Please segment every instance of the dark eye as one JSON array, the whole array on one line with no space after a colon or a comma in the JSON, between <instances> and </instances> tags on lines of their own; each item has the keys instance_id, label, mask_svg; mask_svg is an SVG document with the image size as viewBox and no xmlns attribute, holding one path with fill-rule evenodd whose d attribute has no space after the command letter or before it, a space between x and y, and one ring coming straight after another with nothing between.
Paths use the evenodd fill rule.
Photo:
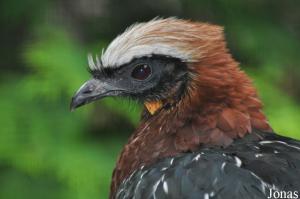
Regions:
<instances>
[{"instance_id":1,"label":"dark eye","mask_svg":"<svg viewBox=\"0 0 300 199\"><path fill-rule=\"evenodd\" d=\"M148 78L151 74L152 73L151 68L149 65L145 64L140 64L136 66L133 70L131 74L132 77L138 80L144 80Z\"/></svg>"}]
</instances>

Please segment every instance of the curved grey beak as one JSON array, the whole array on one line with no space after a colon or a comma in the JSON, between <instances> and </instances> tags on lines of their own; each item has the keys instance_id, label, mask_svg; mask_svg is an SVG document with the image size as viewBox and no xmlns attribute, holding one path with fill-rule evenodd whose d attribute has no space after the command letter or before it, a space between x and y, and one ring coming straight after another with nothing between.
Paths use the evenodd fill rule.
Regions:
<instances>
[{"instance_id":1,"label":"curved grey beak","mask_svg":"<svg viewBox=\"0 0 300 199\"><path fill-rule=\"evenodd\" d=\"M103 81L101 81L97 79L92 79L90 80L89 80L83 84L72 98L70 106L71 111L72 110L96 100L107 96L115 96L122 92L121 90Z\"/></svg>"}]
</instances>

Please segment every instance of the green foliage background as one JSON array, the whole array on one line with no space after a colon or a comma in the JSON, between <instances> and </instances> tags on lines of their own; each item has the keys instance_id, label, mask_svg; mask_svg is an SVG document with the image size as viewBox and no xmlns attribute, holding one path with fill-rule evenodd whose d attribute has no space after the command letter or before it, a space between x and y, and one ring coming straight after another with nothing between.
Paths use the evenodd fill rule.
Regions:
<instances>
[{"instance_id":1,"label":"green foliage background","mask_svg":"<svg viewBox=\"0 0 300 199\"><path fill-rule=\"evenodd\" d=\"M61 1L39 0L11 0L0 2L0 15L1 34L0 61L1 70L0 79L0 123L0 198L12 199L41 198L65 198L80 199L107 198L111 174L119 151L138 122L140 109L138 104L117 99L107 99L81 108L74 112L69 111L70 98L80 85L88 78L86 55L89 52L98 53L107 45L110 40L123 31L125 27L136 21L145 21L157 16L175 16L224 25L229 47L234 56L253 79L265 104L265 111L274 129L281 134L300 139L300 85L300 61L299 57L300 47L300 2L291 0L283 1L275 0L264 1L256 0L234 1L166 0L162 1L104 0L65 0Z\"/></svg>"}]
</instances>

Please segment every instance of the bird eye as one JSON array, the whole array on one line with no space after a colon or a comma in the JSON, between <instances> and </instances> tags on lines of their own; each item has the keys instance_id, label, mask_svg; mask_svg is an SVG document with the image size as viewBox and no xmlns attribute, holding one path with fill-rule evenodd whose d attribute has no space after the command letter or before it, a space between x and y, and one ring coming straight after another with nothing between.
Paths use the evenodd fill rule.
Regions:
<instances>
[{"instance_id":1,"label":"bird eye","mask_svg":"<svg viewBox=\"0 0 300 199\"><path fill-rule=\"evenodd\" d=\"M148 78L151 74L152 73L151 68L149 65L145 64L140 64L136 66L133 70L131 74L132 77L138 80L144 80Z\"/></svg>"}]
</instances>

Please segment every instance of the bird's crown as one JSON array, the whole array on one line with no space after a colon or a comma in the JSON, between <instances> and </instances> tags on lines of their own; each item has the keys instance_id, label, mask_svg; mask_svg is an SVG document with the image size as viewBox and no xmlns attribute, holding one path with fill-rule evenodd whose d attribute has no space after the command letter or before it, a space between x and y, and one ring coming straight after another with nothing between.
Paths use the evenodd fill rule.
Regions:
<instances>
[{"instance_id":1,"label":"bird's crown","mask_svg":"<svg viewBox=\"0 0 300 199\"><path fill-rule=\"evenodd\" d=\"M185 62L194 62L200 60L202 53L202 48L209 46L208 42L215 41L224 41L223 32L223 28L219 26L203 23L199 23L173 18L162 19L156 18L148 22L142 23L137 23L131 26L113 40L102 54L100 63L102 68L116 68L132 61L134 58L147 57L154 55L161 55L163 56L177 58ZM96 69L97 64L90 64L91 69Z\"/></svg>"}]
</instances>

